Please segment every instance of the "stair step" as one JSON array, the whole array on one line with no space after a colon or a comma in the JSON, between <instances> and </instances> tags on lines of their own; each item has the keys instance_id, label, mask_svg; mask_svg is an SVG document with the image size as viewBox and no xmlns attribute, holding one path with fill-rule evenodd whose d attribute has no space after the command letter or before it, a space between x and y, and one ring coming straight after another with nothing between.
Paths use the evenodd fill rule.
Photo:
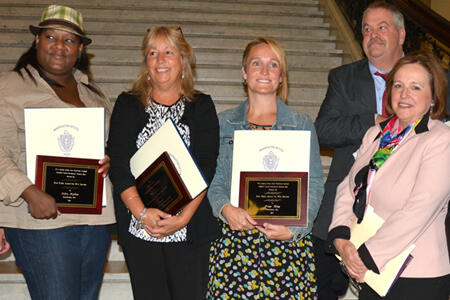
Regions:
<instances>
[{"instance_id":1,"label":"stair step","mask_svg":"<svg viewBox=\"0 0 450 300\"><path fill-rule=\"evenodd\" d=\"M205 93L212 95L213 99L224 96L232 96L244 98L245 96L241 82L196 81L195 88ZM317 99L317 103L319 106L325 95L326 90L326 86L320 85L291 84L289 88L289 99L301 98L312 99ZM127 82L121 81L114 82L110 80L104 82L101 78L97 78L96 82L105 93L110 96L119 95L122 91L130 89L132 83L131 81Z\"/></svg>"},{"instance_id":2,"label":"stair step","mask_svg":"<svg viewBox=\"0 0 450 300\"><path fill-rule=\"evenodd\" d=\"M99 300L107 300L112 299L129 300L133 299L129 276L125 262L108 262L105 268L102 286L100 292ZM19 269L15 266L15 262L11 261L12 262L0 262L0 300L30 300L30 298L24 278Z\"/></svg>"},{"instance_id":3,"label":"stair step","mask_svg":"<svg viewBox=\"0 0 450 300\"><path fill-rule=\"evenodd\" d=\"M294 52L286 51L288 63L288 67L310 67L331 68L339 65L342 59L339 50L300 50ZM120 47L101 48L93 46L88 49L88 53L91 57L91 62L96 64L103 63L105 64L112 61L124 63L141 63L142 57L139 49L135 47L126 47L126 49L120 49ZM241 61L242 55L242 50L228 49L198 48L194 49L198 64L235 64ZM27 48L22 47L0 47L0 57L5 60L16 61Z\"/></svg>"},{"instance_id":4,"label":"stair step","mask_svg":"<svg viewBox=\"0 0 450 300\"><path fill-rule=\"evenodd\" d=\"M293 109L308 115L313 119L314 121L318 113L320 107L320 103L314 100L302 99L303 98L298 98L294 100L288 100L288 105ZM212 94L202 91L211 96L214 102L217 114L225 110L234 108L240 104L246 99L246 97L243 92L241 96L216 96ZM113 105L116 100L117 96L110 96L109 99ZM128 90L127 88L123 91ZM292 98L288 97L290 99Z\"/></svg>"},{"instance_id":5,"label":"stair step","mask_svg":"<svg viewBox=\"0 0 450 300\"><path fill-rule=\"evenodd\" d=\"M322 37L329 35L329 24L307 24L300 23L293 25L287 25L283 24L267 26L267 23L247 22L244 17L238 22L215 20L216 21L191 20L185 20L165 18L161 20L148 19L143 22L128 22L128 20L122 20L98 18L95 20L85 20L85 27L88 33L97 33L114 32L118 34L124 35L140 33L142 37L148 28L152 26L166 25L174 25L181 26L184 33L188 33L197 32L215 34L232 34L260 36L261 35L288 34L295 35ZM2 22L2 29L15 29L20 28L28 31L28 24L35 24L38 17L15 17L7 15L0 15Z\"/></svg>"},{"instance_id":6,"label":"stair step","mask_svg":"<svg viewBox=\"0 0 450 300\"><path fill-rule=\"evenodd\" d=\"M198 81L235 81L240 82L242 77L241 70L241 66L239 65L231 67L223 65L209 65L197 64L196 71ZM106 80L110 79L128 81L133 81L136 77L140 70L140 65L126 66L95 65L96 64L90 66L95 79L102 78ZM326 85L328 73L327 72L311 70L302 70L302 68L297 68L289 71L289 83L320 84Z\"/></svg>"},{"instance_id":7,"label":"stair step","mask_svg":"<svg viewBox=\"0 0 450 300\"><path fill-rule=\"evenodd\" d=\"M227 49L237 49L242 51L249 41L255 38L253 35L245 35L237 36L233 35L217 34L188 33L184 36L190 44L195 48L223 48L225 44ZM324 50L326 49L335 50L335 39L328 37L317 37L299 36L294 39L280 36L271 37L278 41L285 50L310 49L320 49ZM133 35L120 35L112 33L104 34L89 34L89 37L93 40L93 44L88 47L94 46L101 47L133 46L139 49L143 39L143 35L140 32ZM34 38L28 30L4 30L0 29L0 33L4 37L3 42L4 46L18 46L26 48L30 46Z\"/></svg>"},{"instance_id":8,"label":"stair step","mask_svg":"<svg viewBox=\"0 0 450 300\"><path fill-rule=\"evenodd\" d=\"M2 261L4 260L0 261L0 274L14 274L21 273L21 272L17 267L14 260Z\"/></svg>"},{"instance_id":9,"label":"stair step","mask_svg":"<svg viewBox=\"0 0 450 300\"><path fill-rule=\"evenodd\" d=\"M102 300L117 299L124 300L133 299L128 271L124 258L119 246L118 246L116 237L113 235L107 262L104 269L104 276L99 299ZM26 285L25 280L20 270L15 264L14 257L11 252L9 254L0 256L0 300L29 300L30 298Z\"/></svg>"},{"instance_id":10,"label":"stair step","mask_svg":"<svg viewBox=\"0 0 450 300\"><path fill-rule=\"evenodd\" d=\"M299 1L295 0L291 2L286 1L237 1L233 0L223 1L217 1L211 0L203 1L199 0L195 1L186 0L180 1L175 0L169 1L166 0L152 1L150 5L148 0L134 1L124 4L123 0L117 0L103 1L99 0L95 1L83 0L61 0L57 2L62 5L67 5L80 10L84 14L86 9L98 8L101 9L138 10L148 9L153 10L170 9L184 9L188 10L203 9L206 7L211 11L217 11L230 10L234 12L239 12L252 13L256 11L268 11L272 13L282 12L287 13L297 12L323 14L319 9L318 1ZM16 2L14 6L19 7L36 7L43 8L50 4L54 4L54 0L42 0L37 4L35 0L22 0ZM0 0L0 6L10 6L10 0Z\"/></svg>"},{"instance_id":11,"label":"stair step","mask_svg":"<svg viewBox=\"0 0 450 300\"><path fill-rule=\"evenodd\" d=\"M230 9L214 9L214 7L206 6L187 8L179 8L165 5L159 6L152 5L143 7L131 7L131 9L127 6L118 7L104 6L99 7L87 6L82 7L76 6L78 9L82 10L84 22L98 21L124 23L146 23L151 11L151 19L156 22L164 20L195 20L200 19L211 22L235 22L252 23L259 22L269 26L276 24L291 25L295 25L301 23L308 23L321 24L325 26L323 19L323 13L318 11L314 12L305 11L302 7L291 8L289 12L279 12L266 8L258 9L255 7L249 8L238 4L229 7ZM37 5L21 4L19 3L13 6L9 5L0 5L0 16L6 19L13 15L15 19L28 20L35 20L39 18L45 5Z\"/></svg>"},{"instance_id":12,"label":"stair step","mask_svg":"<svg viewBox=\"0 0 450 300\"><path fill-rule=\"evenodd\" d=\"M154 7L152 6L129 9L127 6L114 8L107 7L91 8L80 8L83 14L83 18L86 22L96 20L108 21L141 23L145 23L148 19L148 13L151 11L153 21L157 21L166 19L187 20L195 20L199 19L212 22L219 20L223 22L245 22L249 23L262 22L268 25L275 24L289 24L294 25L300 23L306 23L323 24L323 14L318 12L306 12L302 10L298 10L298 12L278 12L259 10L246 10L243 8L239 9L239 4L232 10L228 9L216 10L210 7L181 9L172 7ZM15 5L13 6L0 6L0 16L8 16L12 15L16 18L27 19L31 18L35 20L39 18L44 7L38 6L34 7L29 5Z\"/></svg>"},{"instance_id":13,"label":"stair step","mask_svg":"<svg viewBox=\"0 0 450 300\"><path fill-rule=\"evenodd\" d=\"M108 300L112 299L127 300L131 300L133 299L131 286L128 274L122 273L105 273L99 297L99 300ZM0 274L0 300L31 300L22 274L18 273L14 274ZM355 300L359 298L349 289L344 297L338 299L342 300Z\"/></svg>"},{"instance_id":14,"label":"stair step","mask_svg":"<svg viewBox=\"0 0 450 300\"><path fill-rule=\"evenodd\" d=\"M203 3L203 5L210 5L211 3L234 4L262 5L283 6L287 6L291 7L295 6L310 7L319 7L319 0L157 0L154 2L160 2L175 3L179 2L196 4L197 3ZM124 5L123 0L110 0L106 1L102 0L61 0L57 2L62 5L72 5L77 7L91 5L102 7L106 5ZM36 0L21 0L14 2L20 4L38 5L44 7L50 4L54 4L54 1L50 0L41 0L36 4ZM129 3L125 2L131 6L135 6L148 5L149 2L153 3L154 0L135 0ZM11 4L10 0L0 0L0 4Z\"/></svg>"},{"instance_id":15,"label":"stair step","mask_svg":"<svg viewBox=\"0 0 450 300\"><path fill-rule=\"evenodd\" d=\"M122 66L102 64L91 64L91 71L94 76L94 79L102 78L106 81L110 80L114 81L121 80L127 82L132 82L138 74L140 70L140 64L136 63L131 65ZM241 73L241 66L239 65L232 66L228 65L217 65L197 64L196 71L198 81L208 81L239 81L242 76ZM289 83L321 84L325 85L327 81L328 72L323 69L316 69L294 68L289 70ZM11 70L14 66L13 62L3 63L0 59L0 73Z\"/></svg>"}]
</instances>

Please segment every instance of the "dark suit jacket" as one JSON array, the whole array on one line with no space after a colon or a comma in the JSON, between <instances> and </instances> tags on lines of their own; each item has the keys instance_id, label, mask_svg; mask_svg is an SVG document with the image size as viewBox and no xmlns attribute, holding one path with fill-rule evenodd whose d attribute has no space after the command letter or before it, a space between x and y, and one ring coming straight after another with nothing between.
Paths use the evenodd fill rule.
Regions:
<instances>
[{"instance_id":1,"label":"dark suit jacket","mask_svg":"<svg viewBox=\"0 0 450 300\"><path fill-rule=\"evenodd\" d=\"M320 146L334 148L334 154L325 188L324 197L313 227L313 235L324 240L327 239L329 224L330 226L334 205L334 200L338 184L345 178L354 162L353 153L360 147L363 136L368 129L375 124L376 104L375 86L369 69L368 60L364 59L356 62L338 67L330 71L328 79L329 83L328 89L317 118L315 124ZM450 110L450 88L447 88L447 109ZM450 72L446 69L447 79L450 83Z\"/></svg>"},{"instance_id":2,"label":"dark suit jacket","mask_svg":"<svg viewBox=\"0 0 450 300\"><path fill-rule=\"evenodd\" d=\"M328 228L331 221L336 191L338 185L348 173L354 161L352 154L358 149L366 131L375 124L376 105L375 96L375 86L369 70L368 60L364 59L353 63L341 66L330 71L328 79L329 84L325 99L322 104L315 124L319 142L322 147L334 148L334 154L325 188L325 192L321 206L313 228L313 235L325 240L328 234Z\"/></svg>"}]
</instances>

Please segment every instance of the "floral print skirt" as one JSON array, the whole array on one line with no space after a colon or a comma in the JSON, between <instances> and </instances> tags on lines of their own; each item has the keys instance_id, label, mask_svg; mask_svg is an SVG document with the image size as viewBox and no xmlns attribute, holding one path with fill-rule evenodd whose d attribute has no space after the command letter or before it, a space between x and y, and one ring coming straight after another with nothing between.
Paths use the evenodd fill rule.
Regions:
<instances>
[{"instance_id":1,"label":"floral print skirt","mask_svg":"<svg viewBox=\"0 0 450 300\"><path fill-rule=\"evenodd\" d=\"M312 243L310 234L298 241L292 242L271 240L256 229L249 231L233 231L227 224L223 224L222 230L223 234L220 238L213 242L210 253L208 290L206 299L317 299L317 290L314 259L312 251Z\"/></svg>"}]
</instances>

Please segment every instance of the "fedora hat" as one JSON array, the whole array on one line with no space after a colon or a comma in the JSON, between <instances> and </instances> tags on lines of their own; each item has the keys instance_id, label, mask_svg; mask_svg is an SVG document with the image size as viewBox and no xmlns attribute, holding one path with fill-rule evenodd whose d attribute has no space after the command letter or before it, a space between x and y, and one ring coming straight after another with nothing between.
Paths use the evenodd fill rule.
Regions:
<instances>
[{"instance_id":1,"label":"fedora hat","mask_svg":"<svg viewBox=\"0 0 450 300\"><path fill-rule=\"evenodd\" d=\"M76 35L80 37L84 46L89 44L93 41L85 35L83 24L83 19L81 13L74 9L69 7L57 5L49 5L44 11L42 15L41 20L38 26L29 25L29 30L35 35L39 34L42 29L56 29L65 31Z\"/></svg>"}]
</instances>

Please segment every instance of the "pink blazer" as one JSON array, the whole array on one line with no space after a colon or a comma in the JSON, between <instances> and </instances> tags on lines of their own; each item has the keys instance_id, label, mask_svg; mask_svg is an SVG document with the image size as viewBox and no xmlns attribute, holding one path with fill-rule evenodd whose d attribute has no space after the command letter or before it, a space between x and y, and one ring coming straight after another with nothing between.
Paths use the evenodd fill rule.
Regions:
<instances>
[{"instance_id":1,"label":"pink blazer","mask_svg":"<svg viewBox=\"0 0 450 300\"><path fill-rule=\"evenodd\" d=\"M367 266L374 263L379 270L383 270L386 263L401 252L409 245L413 243L417 246L412 253L413 258L400 277L434 277L443 276L450 273L450 266L445 231L445 219L450 198L450 128L440 121L432 120L426 116L398 147L377 172L373 180L371 191L367 202L374 207L374 211L386 221L378 232L363 245L367 249L360 249L369 257L361 257ZM359 170L366 166L379 146L380 125L369 129L365 135L356 160L348 175L338 187L337 192L332 222L329 228L330 236L337 232L345 231L355 216L352 210L352 206L354 202L353 190L355 186L354 179Z\"/></svg>"}]
</instances>

